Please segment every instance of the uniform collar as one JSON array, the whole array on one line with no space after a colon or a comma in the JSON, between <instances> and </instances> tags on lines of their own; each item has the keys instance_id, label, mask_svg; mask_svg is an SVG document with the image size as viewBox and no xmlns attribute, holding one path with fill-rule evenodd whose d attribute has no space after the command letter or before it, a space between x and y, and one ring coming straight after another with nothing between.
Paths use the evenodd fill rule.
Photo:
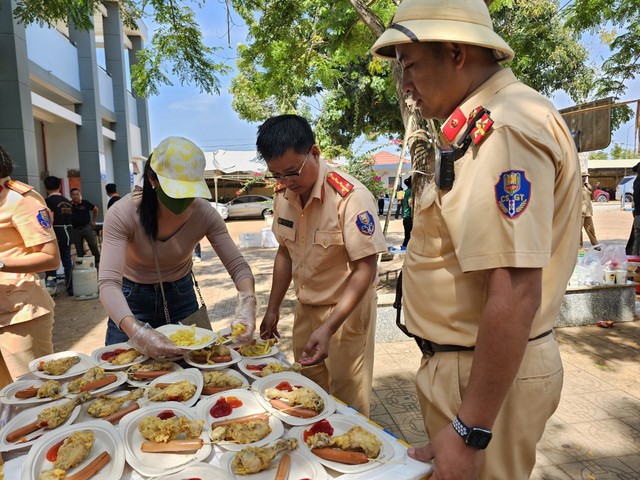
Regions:
<instances>
[{"instance_id":1,"label":"uniform collar","mask_svg":"<svg viewBox=\"0 0 640 480\"><path fill-rule=\"evenodd\" d=\"M503 68L497 72L470 94L459 106L459 108L467 118L476 107L485 106L486 102L498 92L508 85L519 82L510 68ZM456 143L464 132L465 128L462 128L457 135L452 143ZM448 124L455 113L455 111L443 124L443 126Z\"/></svg>"}]
</instances>

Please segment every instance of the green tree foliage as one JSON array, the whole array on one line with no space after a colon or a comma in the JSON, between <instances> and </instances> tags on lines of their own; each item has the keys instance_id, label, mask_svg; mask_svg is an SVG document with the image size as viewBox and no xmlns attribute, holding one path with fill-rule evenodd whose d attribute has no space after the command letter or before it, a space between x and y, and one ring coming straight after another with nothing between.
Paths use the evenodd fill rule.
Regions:
<instances>
[{"instance_id":1,"label":"green tree foliage","mask_svg":"<svg viewBox=\"0 0 640 480\"><path fill-rule=\"evenodd\" d=\"M616 159L626 159L635 158L636 156L632 150L623 147L619 144L615 143L611 150L611 158Z\"/></svg>"},{"instance_id":2,"label":"green tree foliage","mask_svg":"<svg viewBox=\"0 0 640 480\"><path fill-rule=\"evenodd\" d=\"M132 86L138 95L145 96L157 94L159 85L172 83L166 73L170 72L178 78L181 84L192 83L198 87L202 93L219 93L220 85L218 75L229 72L229 68L213 59L216 49L204 44L202 32L189 1L157 0L118 0L125 25L135 28L137 21L142 18L150 18L157 26L150 44L138 53L138 63L132 67ZM17 0L14 15L21 22L25 24L35 23L53 25L57 22L75 25L78 29L87 30L93 28L93 14L99 11L102 0Z\"/></svg>"},{"instance_id":3,"label":"green tree foliage","mask_svg":"<svg viewBox=\"0 0 640 480\"><path fill-rule=\"evenodd\" d=\"M603 150L599 150L601 151L590 152L589 155L589 160L606 160L609 158L607 153Z\"/></svg>"}]
</instances>

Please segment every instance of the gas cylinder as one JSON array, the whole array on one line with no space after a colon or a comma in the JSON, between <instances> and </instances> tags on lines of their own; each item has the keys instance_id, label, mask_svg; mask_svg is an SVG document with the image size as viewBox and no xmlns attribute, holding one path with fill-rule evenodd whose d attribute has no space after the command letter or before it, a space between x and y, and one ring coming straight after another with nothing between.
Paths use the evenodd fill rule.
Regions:
<instances>
[{"instance_id":1,"label":"gas cylinder","mask_svg":"<svg viewBox=\"0 0 640 480\"><path fill-rule=\"evenodd\" d=\"M78 257L74 260L72 275L73 289L75 300L86 300L98 298L98 279L97 270L95 267L95 260L93 256L87 256L83 257Z\"/></svg>"}]
</instances>

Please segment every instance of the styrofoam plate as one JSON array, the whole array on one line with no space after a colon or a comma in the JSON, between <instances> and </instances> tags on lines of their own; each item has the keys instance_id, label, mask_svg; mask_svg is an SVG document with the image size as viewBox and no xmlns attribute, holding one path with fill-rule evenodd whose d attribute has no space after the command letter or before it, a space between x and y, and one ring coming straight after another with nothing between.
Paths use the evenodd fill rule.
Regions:
<instances>
[{"instance_id":1,"label":"styrofoam plate","mask_svg":"<svg viewBox=\"0 0 640 480\"><path fill-rule=\"evenodd\" d=\"M327 475L323 467L318 462L303 455L296 450L284 452L290 456L291 460L289 479L302 479L306 478L316 480L327 480ZM270 468L259 473L246 475L234 475L235 480L273 480L276 470L281 458L282 454L279 454L272 462ZM232 461L236 454L233 452L225 452L222 456L220 461L222 468L233 473Z\"/></svg>"},{"instance_id":2,"label":"styrofoam plate","mask_svg":"<svg viewBox=\"0 0 640 480\"><path fill-rule=\"evenodd\" d=\"M286 361L284 361L277 358L244 358L238 363L237 367L242 373L253 380L258 380L265 377L255 375L261 371L256 370L252 370L248 367L252 365L266 365L270 363L279 363L285 366L290 368L292 366Z\"/></svg>"},{"instance_id":3,"label":"styrofoam plate","mask_svg":"<svg viewBox=\"0 0 640 480\"><path fill-rule=\"evenodd\" d=\"M156 478L155 480L183 480L199 478L203 480L234 480L234 477L230 474L221 469L206 463L198 463L188 467L180 472Z\"/></svg>"},{"instance_id":4,"label":"styrofoam plate","mask_svg":"<svg viewBox=\"0 0 640 480\"><path fill-rule=\"evenodd\" d=\"M209 430L213 422L236 418L265 412L257 397L253 392L240 389L235 389L213 395L201 401L196 408L196 412L199 419L205 420L205 424ZM269 418L269 424L272 430L270 434L258 441L246 444L240 444L228 442L222 442L218 445L227 450L238 451L248 446L253 446L258 447L270 443L284 434L284 427L281 421L272 414ZM240 407L234 408L231 414L225 417L215 418L210 414L210 410L221 397L236 397L244 404Z\"/></svg>"},{"instance_id":5,"label":"styrofoam plate","mask_svg":"<svg viewBox=\"0 0 640 480\"><path fill-rule=\"evenodd\" d=\"M257 380L253 383L252 388L261 394L258 399L267 411L274 412L274 414L284 422L293 426L310 425L334 413L336 409L336 404L332 397L317 384L304 376L293 372L284 372L270 375ZM264 393L267 388L274 388L283 381L289 382L293 387L298 385L312 389L320 395L324 401L324 408L317 416L310 418L299 418L273 408L270 404Z\"/></svg>"},{"instance_id":6,"label":"styrofoam plate","mask_svg":"<svg viewBox=\"0 0 640 480\"><path fill-rule=\"evenodd\" d=\"M211 445L207 442L196 453L146 453L141 451L141 446L144 439L138 430L138 425L145 416L155 416L166 410L172 410L176 415L183 416L193 420L197 419L192 410L184 405L177 402L167 402L157 405L148 405L125 416L120 422L118 431L124 442L125 453L126 459L130 466L143 476L155 477L161 475L165 475L181 471L188 466L206 459L211 451ZM205 424L201 437L205 442L209 441Z\"/></svg>"},{"instance_id":7,"label":"styrofoam plate","mask_svg":"<svg viewBox=\"0 0 640 480\"><path fill-rule=\"evenodd\" d=\"M195 344L191 346L180 346L180 348L187 350L198 350L213 343L218 338L216 333L210 330L197 327L195 327ZM173 324L166 324L155 329L166 336L174 334L180 330L189 330L193 327L183 325Z\"/></svg>"},{"instance_id":8,"label":"styrofoam plate","mask_svg":"<svg viewBox=\"0 0 640 480\"><path fill-rule=\"evenodd\" d=\"M0 402L9 405L22 406L26 407L53 401L53 398L38 398L34 397L26 399L20 399L15 397L15 394L32 386L39 388L46 381L35 379L30 380L19 380L4 387L0 392ZM66 396L67 392L66 385L61 383L61 390L60 397Z\"/></svg>"},{"instance_id":9,"label":"styrofoam plate","mask_svg":"<svg viewBox=\"0 0 640 480\"><path fill-rule=\"evenodd\" d=\"M141 354L132 362L121 365L114 365L107 360L103 360L101 357L104 353L111 352L119 349L128 350L132 348L132 346L125 342L123 343L114 344L96 349L92 354L92 359L95 364L106 370L122 370L134 364L143 362L149 358L147 355Z\"/></svg>"},{"instance_id":10,"label":"styrofoam plate","mask_svg":"<svg viewBox=\"0 0 640 480\"><path fill-rule=\"evenodd\" d=\"M141 380L130 380L127 376L127 383L134 387L138 388L139 387L143 387L148 385L155 379ZM180 371L184 368L178 364L174 362L169 362L172 366L172 371ZM156 360L150 360L145 363L154 363L159 362ZM159 378L164 378L162 377L156 377Z\"/></svg>"},{"instance_id":11,"label":"styrofoam plate","mask_svg":"<svg viewBox=\"0 0 640 480\"><path fill-rule=\"evenodd\" d=\"M27 441L23 442L8 442L6 438L8 434L35 421L39 413L48 408L62 405L72 400L65 398L47 404L41 405L22 411L10 420L0 431L0 452L16 450L24 448L29 448L33 445L34 441L49 432L54 432L58 429L73 423L79 414L81 409L81 405L77 405L64 423L51 430L41 429L26 436Z\"/></svg>"},{"instance_id":12,"label":"styrofoam plate","mask_svg":"<svg viewBox=\"0 0 640 480\"><path fill-rule=\"evenodd\" d=\"M198 400L201 394L203 386L203 378L199 370L192 368L174 372L155 379L148 386L153 386L159 383L175 383L180 381L187 380L197 387L193 396L182 402L178 402L188 407L193 406ZM151 404L158 403L158 401L152 400L149 397L150 389L147 389L143 398Z\"/></svg>"},{"instance_id":13,"label":"styrofoam plate","mask_svg":"<svg viewBox=\"0 0 640 480\"><path fill-rule=\"evenodd\" d=\"M38 377L48 380L53 379L57 380L79 376L95 365L92 359L87 354L71 351L65 351L44 356L31 361L28 365L29 370ZM80 358L80 361L74 365L62 375L48 375L43 372L37 370L38 365L42 362L64 358L71 356L76 356Z\"/></svg>"},{"instance_id":14,"label":"styrofoam plate","mask_svg":"<svg viewBox=\"0 0 640 480\"><path fill-rule=\"evenodd\" d=\"M336 414L328 417L327 420L335 430L333 436L345 434L352 426L357 425L374 434L382 444L380 453L376 460L388 461L394 458L395 451L389 437L383 431L364 420L360 420L357 416L347 416ZM299 426L291 429L289 435L299 440L298 450L308 458L315 460L327 467L338 472L350 474L361 473L384 465L384 463L373 461L359 465L349 465L333 461L325 460L313 454L308 446L304 443L304 432L308 427Z\"/></svg>"},{"instance_id":15,"label":"styrofoam plate","mask_svg":"<svg viewBox=\"0 0 640 480\"><path fill-rule=\"evenodd\" d=\"M83 405L80 413L76 421L78 423L97 420L100 420L100 418L94 417L89 414L88 411L89 406L93 403L93 401L89 401ZM129 394L133 390L119 390L109 394L109 397L114 398L118 398L123 397ZM130 405L132 401L128 401L127 403L121 404L120 409ZM142 400L143 396L141 399L137 400L138 403ZM97 395L96 398L97 401Z\"/></svg>"},{"instance_id":16,"label":"styrofoam plate","mask_svg":"<svg viewBox=\"0 0 640 480\"><path fill-rule=\"evenodd\" d=\"M231 369L229 368L225 368L227 369L218 370L219 373L221 373L232 376L237 379L241 381L244 387L248 387L249 383L246 377L236 370ZM204 395L204 374L207 372L202 372L203 378L203 391L202 395ZM238 387L241 388L243 387Z\"/></svg>"},{"instance_id":17,"label":"styrofoam plate","mask_svg":"<svg viewBox=\"0 0 640 480\"><path fill-rule=\"evenodd\" d=\"M75 431L90 430L94 433L94 443L90 450L89 454L78 466L68 470L68 475L72 475L79 471L91 462L102 452L107 451L111 457L109 462L97 473L93 476L91 480L110 480L120 478L124 469L125 459L124 448L116 430L112 425L105 421L99 420L61 427L42 437L33 445L23 464L22 480L38 480L41 472L52 468L52 463L45 459L49 449Z\"/></svg>"},{"instance_id":18,"label":"styrofoam plate","mask_svg":"<svg viewBox=\"0 0 640 480\"><path fill-rule=\"evenodd\" d=\"M230 353L231 357L231 361L227 362L218 363L210 364L206 364L198 363L192 360L192 350L186 353L183 358L186 363L190 365L199 369L206 370L217 370L225 368L237 363L243 358L239 353L232 349L231 349Z\"/></svg>"}]
</instances>

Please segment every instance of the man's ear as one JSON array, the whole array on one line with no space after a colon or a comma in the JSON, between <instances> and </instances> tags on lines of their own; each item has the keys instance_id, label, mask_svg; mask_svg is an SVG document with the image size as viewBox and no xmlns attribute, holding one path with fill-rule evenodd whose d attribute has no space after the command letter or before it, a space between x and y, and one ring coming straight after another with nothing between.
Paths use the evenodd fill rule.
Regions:
<instances>
[{"instance_id":1,"label":"man's ear","mask_svg":"<svg viewBox=\"0 0 640 480\"><path fill-rule=\"evenodd\" d=\"M467 58L468 52L468 46L462 43L446 42L443 45L443 49L446 56L454 62L455 67L459 69L465 64Z\"/></svg>"},{"instance_id":2,"label":"man's ear","mask_svg":"<svg viewBox=\"0 0 640 480\"><path fill-rule=\"evenodd\" d=\"M494 0L484 0L486 5L488 6L486 7L490 7L490 6L493 1Z\"/></svg>"}]
</instances>

